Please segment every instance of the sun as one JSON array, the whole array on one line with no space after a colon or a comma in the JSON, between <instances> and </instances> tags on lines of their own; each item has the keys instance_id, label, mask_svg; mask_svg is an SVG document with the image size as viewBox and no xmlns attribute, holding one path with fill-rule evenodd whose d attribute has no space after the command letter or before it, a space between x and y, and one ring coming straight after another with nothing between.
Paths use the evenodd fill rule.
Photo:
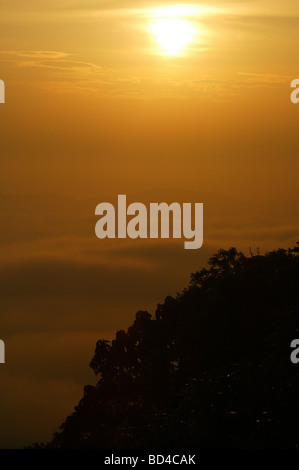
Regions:
<instances>
[{"instance_id":1,"label":"sun","mask_svg":"<svg viewBox=\"0 0 299 470\"><path fill-rule=\"evenodd\" d=\"M192 40L195 32L193 26L189 21L181 19L160 19L155 21L152 27L152 30L155 35L157 40L161 47L163 52L167 55L179 55L182 51Z\"/></svg>"},{"instance_id":2,"label":"sun","mask_svg":"<svg viewBox=\"0 0 299 470\"><path fill-rule=\"evenodd\" d=\"M152 23L151 30L161 48L161 52L165 55L174 56L181 55L183 51L193 40L196 33L196 29L193 24L188 18L193 12L185 7L175 8L165 8L155 12L155 18Z\"/></svg>"}]
</instances>

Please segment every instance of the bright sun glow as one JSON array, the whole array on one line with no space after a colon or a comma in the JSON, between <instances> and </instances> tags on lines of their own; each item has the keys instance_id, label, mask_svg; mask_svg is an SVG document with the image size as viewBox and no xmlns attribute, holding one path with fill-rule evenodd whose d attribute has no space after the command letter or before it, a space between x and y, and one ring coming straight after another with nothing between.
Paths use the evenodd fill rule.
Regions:
<instances>
[{"instance_id":1,"label":"bright sun glow","mask_svg":"<svg viewBox=\"0 0 299 470\"><path fill-rule=\"evenodd\" d=\"M152 27L152 30L156 36L158 42L162 48L163 52L167 55L179 55L184 48L192 41L195 31L193 26L189 21L180 19L160 19L156 20Z\"/></svg>"},{"instance_id":2,"label":"bright sun glow","mask_svg":"<svg viewBox=\"0 0 299 470\"><path fill-rule=\"evenodd\" d=\"M181 6L176 7L168 8L163 8L154 12L154 20L151 27L151 31L156 37L157 42L159 43L163 54L171 56L180 55L187 45L192 42L196 33L196 29L192 22L188 19L196 14L193 8Z\"/></svg>"}]
</instances>

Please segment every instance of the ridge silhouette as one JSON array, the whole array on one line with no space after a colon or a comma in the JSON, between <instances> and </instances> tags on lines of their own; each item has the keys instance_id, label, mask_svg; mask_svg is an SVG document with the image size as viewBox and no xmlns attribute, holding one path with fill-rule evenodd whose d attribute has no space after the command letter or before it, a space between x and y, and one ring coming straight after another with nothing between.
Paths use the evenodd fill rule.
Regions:
<instances>
[{"instance_id":1,"label":"ridge silhouette","mask_svg":"<svg viewBox=\"0 0 299 470\"><path fill-rule=\"evenodd\" d=\"M119 330L111 343L103 339L98 341L90 366L99 379L96 386L87 385L84 389L84 396L48 444L34 444L35 448L171 449L204 448L294 448L299 446L299 429L297 423L299 408L299 366L290 362L290 342L299 336L299 322L298 295L299 289L298 262L299 244L292 248L247 256L234 248L219 251L209 260L208 267L192 274L189 286L174 298L168 297L158 306L154 317L145 311L137 312L135 322L125 331Z\"/></svg>"}]
</instances>

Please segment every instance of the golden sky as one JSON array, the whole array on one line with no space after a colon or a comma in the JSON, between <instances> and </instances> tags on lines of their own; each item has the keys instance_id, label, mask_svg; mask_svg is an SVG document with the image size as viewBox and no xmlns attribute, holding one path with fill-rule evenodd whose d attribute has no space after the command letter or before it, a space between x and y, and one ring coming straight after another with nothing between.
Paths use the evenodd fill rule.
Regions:
<instances>
[{"instance_id":1,"label":"golden sky","mask_svg":"<svg viewBox=\"0 0 299 470\"><path fill-rule=\"evenodd\" d=\"M148 308L153 313L156 304L185 286L191 272L202 266L210 255L220 247L235 246L246 251L291 246L298 238L298 181L299 107L290 102L290 82L298 76L299 0L206 1L180 4L171 2L60 0L0 0L0 77L6 83L6 104L0 106L1 167L0 175L1 299L0 337L6 340L7 364L1 369L0 416L0 447L24 445L35 440L48 439L82 395L83 385L93 380L87 368L97 339L112 336L117 328L127 328L137 310ZM127 194L130 202L204 202L204 247L197 252L189 253L182 249L182 242L156 241L100 241L94 237L95 206L102 201L115 201L117 194ZM177 29L184 35L186 41L173 47Z\"/></svg>"}]
</instances>

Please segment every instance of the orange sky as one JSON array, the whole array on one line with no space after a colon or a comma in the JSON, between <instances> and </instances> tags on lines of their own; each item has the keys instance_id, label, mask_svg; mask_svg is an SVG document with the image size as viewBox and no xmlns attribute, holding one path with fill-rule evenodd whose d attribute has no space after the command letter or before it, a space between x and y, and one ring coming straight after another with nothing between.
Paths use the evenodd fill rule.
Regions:
<instances>
[{"instance_id":1,"label":"orange sky","mask_svg":"<svg viewBox=\"0 0 299 470\"><path fill-rule=\"evenodd\" d=\"M297 69L299 12L298 0L222 1L194 2L182 16L197 30L194 39L177 55L166 55L150 27L163 6L173 6L172 2L120 1L77 1L11 0L0 2L0 77L6 83L6 104L0 106L1 170L0 174L1 300L0 336L6 341L7 364L0 368L0 447L25 445L35 440L48 439L82 395L83 385L94 380L87 367L98 338L112 336L116 329L127 327L138 308L154 310L156 304L185 286L191 272L202 266L213 252L233 245L246 251L291 246L298 238L298 181L299 107L290 102L290 82L299 75ZM118 194L127 194L130 202L204 202L204 247L195 253L183 250L181 241L100 241L94 237L95 206L104 200L113 201Z\"/></svg>"}]
</instances>

